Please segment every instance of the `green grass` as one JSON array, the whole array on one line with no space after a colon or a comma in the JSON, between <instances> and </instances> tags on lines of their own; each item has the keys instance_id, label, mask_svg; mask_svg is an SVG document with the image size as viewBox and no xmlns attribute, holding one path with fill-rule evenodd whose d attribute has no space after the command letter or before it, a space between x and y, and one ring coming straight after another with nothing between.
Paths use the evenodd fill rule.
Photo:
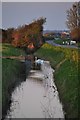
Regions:
<instances>
[{"instance_id":1,"label":"green grass","mask_svg":"<svg viewBox=\"0 0 80 120\"><path fill-rule=\"evenodd\" d=\"M67 114L65 115L69 118L73 118L78 116L78 87L79 83L78 78L78 68L77 63L73 62L69 60L66 60L55 73L55 80L57 87L58 85L58 90L60 91L60 95L64 105L65 105L65 110Z\"/></svg>"},{"instance_id":2,"label":"green grass","mask_svg":"<svg viewBox=\"0 0 80 120\"><path fill-rule=\"evenodd\" d=\"M78 59L80 59L79 57L80 51L78 49L68 48L64 48L53 46L50 45L46 43L47 44L45 44L34 54L37 56L43 59L49 60L51 63L51 65L54 69L55 67L54 79L55 77L55 82L57 86L61 100L63 104L65 112L66 112L66 117L69 118L77 118L78 116L78 89L79 83L78 79L79 81L78 74Z\"/></svg>"},{"instance_id":3,"label":"green grass","mask_svg":"<svg viewBox=\"0 0 80 120\"><path fill-rule=\"evenodd\" d=\"M10 99L10 95L13 88L11 87L16 87L13 85L17 82L19 82L21 74L22 69L23 71L22 64L21 65L20 61L8 59L3 59L2 62L2 96L3 108L5 109L6 104L8 103Z\"/></svg>"},{"instance_id":4,"label":"green grass","mask_svg":"<svg viewBox=\"0 0 80 120\"><path fill-rule=\"evenodd\" d=\"M55 67L60 61L64 59L65 56L63 52L60 50L53 48L53 46L46 44L45 44L40 48L42 49L40 49L34 54L41 58L45 60L50 60L51 63L54 68L55 68Z\"/></svg>"},{"instance_id":5,"label":"green grass","mask_svg":"<svg viewBox=\"0 0 80 120\"><path fill-rule=\"evenodd\" d=\"M41 47L42 48L36 51L38 52L35 52L35 55L39 55L37 56L47 60L51 60L50 61L52 65L52 67L54 67L55 68L62 60L67 59L68 59L78 62L78 50L73 48L65 48L54 46L53 48L53 46L46 43L47 44L45 44Z\"/></svg>"},{"instance_id":6,"label":"green grass","mask_svg":"<svg viewBox=\"0 0 80 120\"><path fill-rule=\"evenodd\" d=\"M18 48L13 49L15 48L11 45L6 43L5 43L3 44L2 45L2 56L17 56L24 55L26 54L22 51L24 50L22 50Z\"/></svg>"},{"instance_id":7,"label":"green grass","mask_svg":"<svg viewBox=\"0 0 80 120\"><path fill-rule=\"evenodd\" d=\"M76 47L77 45L80 49L80 42L76 43Z\"/></svg>"},{"instance_id":8,"label":"green grass","mask_svg":"<svg viewBox=\"0 0 80 120\"><path fill-rule=\"evenodd\" d=\"M13 91L16 86L17 85L23 80L25 79L23 77L25 73L25 65L18 60L12 59L2 58L2 100L3 114L3 118L6 112L6 110L9 106L10 101L11 97L11 92ZM5 56L16 56L25 55L24 51L20 49L14 47L9 44L3 44L2 49L2 55Z\"/></svg>"}]
</instances>

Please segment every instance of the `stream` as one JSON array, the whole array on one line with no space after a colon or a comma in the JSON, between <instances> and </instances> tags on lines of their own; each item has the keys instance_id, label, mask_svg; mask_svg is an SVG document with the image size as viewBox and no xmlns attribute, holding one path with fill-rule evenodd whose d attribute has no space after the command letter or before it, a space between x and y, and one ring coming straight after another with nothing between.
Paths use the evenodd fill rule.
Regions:
<instances>
[{"instance_id":1,"label":"stream","mask_svg":"<svg viewBox=\"0 0 80 120\"><path fill-rule=\"evenodd\" d=\"M10 108L10 110L8 110L6 118L64 118L64 114L63 107L59 99L59 97L57 89L54 82L54 70L52 69L49 61L45 61L41 64L41 68L42 69L38 70L31 69L29 74L27 78L26 77L26 81L22 82L20 86L16 87L16 88L12 94L12 102Z\"/></svg>"}]
</instances>

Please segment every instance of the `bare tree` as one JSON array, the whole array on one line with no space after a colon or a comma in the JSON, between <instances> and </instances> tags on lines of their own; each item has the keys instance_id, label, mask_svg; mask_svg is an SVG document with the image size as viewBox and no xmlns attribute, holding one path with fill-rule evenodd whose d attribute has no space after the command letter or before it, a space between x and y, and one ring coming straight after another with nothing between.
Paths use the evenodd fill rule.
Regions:
<instances>
[{"instance_id":1,"label":"bare tree","mask_svg":"<svg viewBox=\"0 0 80 120\"><path fill-rule=\"evenodd\" d=\"M73 8L70 8L67 12L67 21L66 22L69 29L72 30L76 28L80 27L80 2L75 2L72 7Z\"/></svg>"}]
</instances>

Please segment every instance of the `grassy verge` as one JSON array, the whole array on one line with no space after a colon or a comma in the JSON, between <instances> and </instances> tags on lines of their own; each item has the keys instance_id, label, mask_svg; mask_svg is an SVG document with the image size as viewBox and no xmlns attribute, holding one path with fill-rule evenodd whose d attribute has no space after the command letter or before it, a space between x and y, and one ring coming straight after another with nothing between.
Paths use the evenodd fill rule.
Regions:
<instances>
[{"instance_id":1,"label":"grassy verge","mask_svg":"<svg viewBox=\"0 0 80 120\"><path fill-rule=\"evenodd\" d=\"M6 113L7 108L8 109L11 102L11 94L15 87L20 84L21 81L25 80L26 75L25 72L26 71L25 64L20 62L20 61L13 59L15 60L11 59L6 59L6 58L4 59L3 57L2 62L2 111L3 119ZM15 48L12 46L8 44L3 44L2 47L2 55L5 56L16 56L25 55L25 53L20 49Z\"/></svg>"},{"instance_id":2,"label":"grassy verge","mask_svg":"<svg viewBox=\"0 0 80 120\"><path fill-rule=\"evenodd\" d=\"M69 43L71 41L67 39L60 39L58 40L54 40L53 39L54 43L58 44L63 45L67 45L66 41L67 42ZM64 44L63 43L64 41Z\"/></svg>"},{"instance_id":3,"label":"grassy verge","mask_svg":"<svg viewBox=\"0 0 80 120\"><path fill-rule=\"evenodd\" d=\"M45 44L38 50L36 50L38 51L34 54L41 58L45 60L49 60L51 63L52 67L54 67L54 69L59 62L60 64L60 60L61 62L64 58L65 57L63 52L61 50L57 50L55 46L55 48L53 48L53 46L46 44ZM55 49L55 51L53 50Z\"/></svg>"},{"instance_id":4,"label":"grassy verge","mask_svg":"<svg viewBox=\"0 0 80 120\"><path fill-rule=\"evenodd\" d=\"M14 48L12 45L5 43L3 44L2 45L2 56L18 56L23 55L24 57L25 54L23 50L22 49Z\"/></svg>"},{"instance_id":5,"label":"grassy verge","mask_svg":"<svg viewBox=\"0 0 80 120\"><path fill-rule=\"evenodd\" d=\"M60 45L67 45L67 43L69 44L71 40L70 39L58 39L58 40L53 40L55 44L55 43ZM72 44L72 45L80 48L80 42L77 43L76 44ZM68 42L66 43L66 42Z\"/></svg>"},{"instance_id":6,"label":"grassy verge","mask_svg":"<svg viewBox=\"0 0 80 120\"><path fill-rule=\"evenodd\" d=\"M66 113L66 118L76 118L80 117L78 115L78 101L79 99L78 92L79 94L78 89L79 82L78 79L79 81L78 74L78 51L77 49L67 48L55 47L50 45L46 43L47 44L45 44L34 54L37 56L43 59L49 60L51 63L51 65L54 69L55 67L54 79L55 77L55 82L57 86L61 100L63 104L64 109ZM80 51L79 52L80 54Z\"/></svg>"}]
</instances>

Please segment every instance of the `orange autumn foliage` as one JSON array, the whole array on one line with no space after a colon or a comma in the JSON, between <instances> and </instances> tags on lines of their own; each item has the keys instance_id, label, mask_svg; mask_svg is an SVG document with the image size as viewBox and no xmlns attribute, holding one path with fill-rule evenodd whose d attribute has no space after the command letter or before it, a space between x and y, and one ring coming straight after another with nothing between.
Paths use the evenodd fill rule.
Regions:
<instances>
[{"instance_id":1,"label":"orange autumn foliage","mask_svg":"<svg viewBox=\"0 0 80 120\"><path fill-rule=\"evenodd\" d=\"M80 27L78 27L76 28L71 31L71 36L72 40L75 40L76 42L80 42Z\"/></svg>"}]
</instances>

